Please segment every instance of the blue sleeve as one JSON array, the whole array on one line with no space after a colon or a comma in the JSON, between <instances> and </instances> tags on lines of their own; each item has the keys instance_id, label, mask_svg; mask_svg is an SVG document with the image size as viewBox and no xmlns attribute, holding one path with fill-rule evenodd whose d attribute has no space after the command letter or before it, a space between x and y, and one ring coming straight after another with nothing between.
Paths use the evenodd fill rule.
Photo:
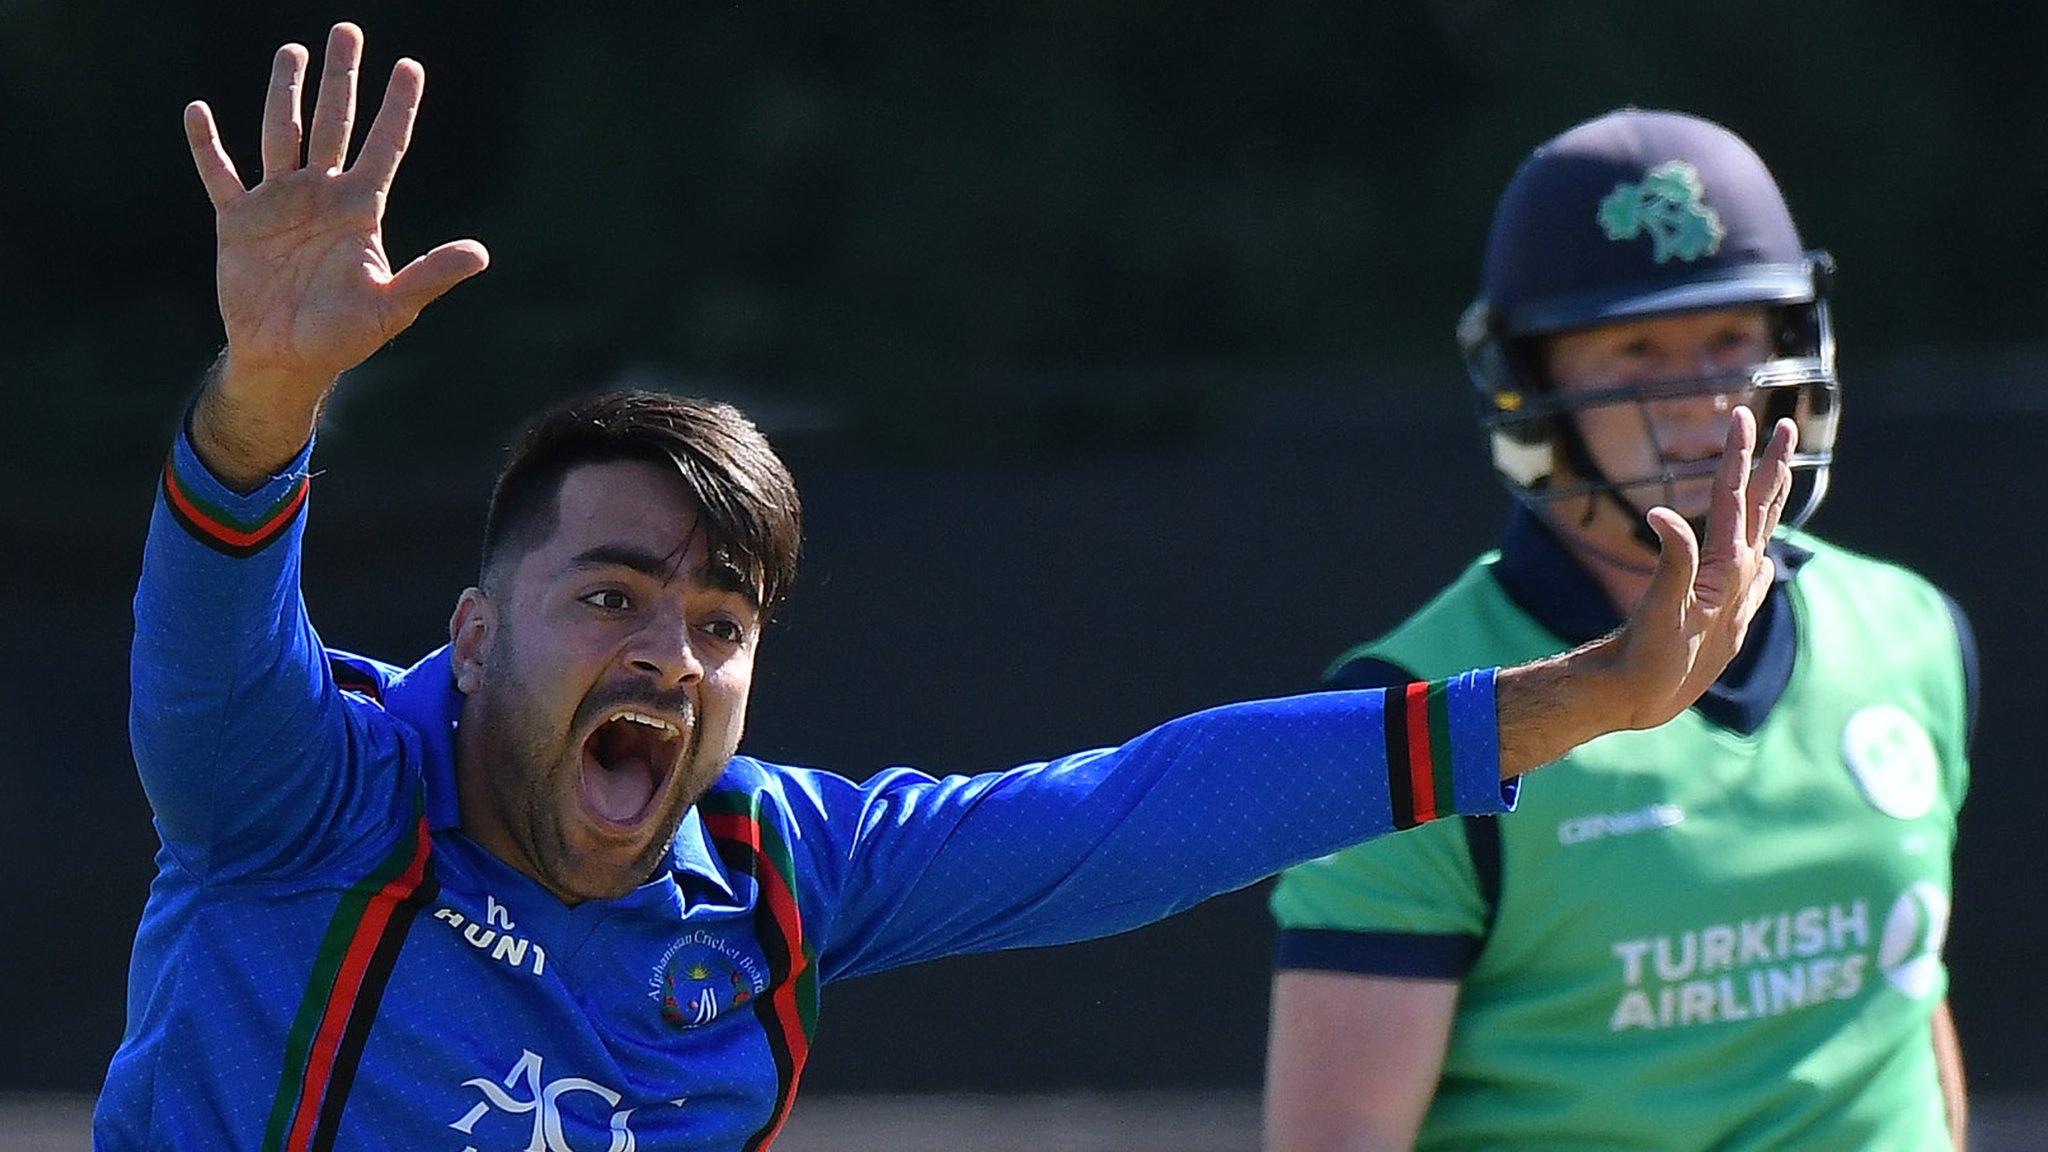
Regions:
<instances>
[{"instance_id":1,"label":"blue sleeve","mask_svg":"<svg viewBox=\"0 0 2048 1152\"><path fill-rule=\"evenodd\" d=\"M131 666L130 733L136 764L165 846L179 863L203 879L307 870L356 844L374 852L410 808L414 796L398 783L409 736L371 701L374 683L343 692L307 616L300 593L300 542L308 493L310 444L277 476L246 496L228 489L209 472L181 432L159 483L136 599Z\"/></svg>"},{"instance_id":2,"label":"blue sleeve","mask_svg":"<svg viewBox=\"0 0 2048 1152\"><path fill-rule=\"evenodd\" d=\"M1336 692L1225 706L1172 721L1121 746L980 776L938 778L896 769L859 785L826 774L785 770L799 803L795 815L831 912L819 962L825 980L856 976L946 955L1067 942L1128 930L1307 860L1426 818L1508 809L1514 788L1501 782L1491 671L1441 683L1431 785L1388 755L1409 710L1381 691ZM1402 801L1433 787L1437 804L1424 811Z\"/></svg>"},{"instance_id":3,"label":"blue sleeve","mask_svg":"<svg viewBox=\"0 0 2048 1152\"><path fill-rule=\"evenodd\" d=\"M1270 898L1279 925L1274 954L1275 970L1310 970L1435 979L1461 979L1475 962L1492 924L1500 890L1501 850L1498 821L1488 818L1464 818L1392 844L1358 848L1289 869ZM1378 657L1362 655L1344 659L1326 673L1323 687L1334 689L1393 687L1416 679L1414 672ZM1373 860L1397 882L1358 869ZM1355 913L1370 908L1367 918Z\"/></svg>"}]
</instances>

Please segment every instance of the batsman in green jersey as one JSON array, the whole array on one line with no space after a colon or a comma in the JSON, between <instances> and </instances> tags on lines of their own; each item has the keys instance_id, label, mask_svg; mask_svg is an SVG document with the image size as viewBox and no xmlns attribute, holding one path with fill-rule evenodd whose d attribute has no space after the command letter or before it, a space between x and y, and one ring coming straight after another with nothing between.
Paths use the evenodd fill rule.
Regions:
<instances>
[{"instance_id":1,"label":"batsman in green jersey","mask_svg":"<svg viewBox=\"0 0 2048 1152\"><path fill-rule=\"evenodd\" d=\"M1922 1150L1960 1147L1966 1126L1960 1056L1945 998L1951 860L1975 704L1975 645L1956 605L1917 575L1788 529L1772 545L1778 579L1736 659L1700 703L1658 730L1616 734L1580 747L1524 792L1515 816L1443 822L1298 866L1272 896L1279 925L1266 1110L1270 1152L1396 1149ZM1777 185L1755 152L1727 129L1690 116L1628 109L1579 125L1535 150L1508 185L1487 240L1482 293L1459 330L1499 474L1519 500L1499 546L1393 631L1342 656L1327 677L1337 687L1381 686L1560 651L1608 631L1642 595L1656 552L1643 512L1660 503L1695 518L1708 507L1713 452L1739 405L1801 426L1789 523L1801 523L1825 494L1838 409L1826 255L1805 251Z\"/></svg>"}]
</instances>

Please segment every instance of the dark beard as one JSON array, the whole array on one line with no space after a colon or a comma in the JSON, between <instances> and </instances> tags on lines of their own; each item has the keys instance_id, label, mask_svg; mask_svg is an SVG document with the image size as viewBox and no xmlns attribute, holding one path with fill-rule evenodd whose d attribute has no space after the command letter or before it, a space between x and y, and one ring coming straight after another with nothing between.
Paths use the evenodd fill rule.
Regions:
<instances>
[{"instance_id":1,"label":"dark beard","mask_svg":"<svg viewBox=\"0 0 2048 1152\"><path fill-rule=\"evenodd\" d=\"M523 680L507 672L514 666L510 652L499 651L494 662L500 674L479 694L476 741L484 762L475 766L484 775L486 800L525 860L505 862L530 875L566 902L597 898L615 899L660 873L682 818L711 780L697 780L701 732L689 703L660 693L617 686L597 688L580 704L565 730L558 733L547 727ZM682 778L669 781L671 809L655 818L653 838L628 865L625 879L592 891L589 876L573 878L567 836L563 824L563 796L573 794L573 780L582 772L582 746L574 739L595 717L622 704L643 704L686 717L685 744L674 772Z\"/></svg>"}]
</instances>

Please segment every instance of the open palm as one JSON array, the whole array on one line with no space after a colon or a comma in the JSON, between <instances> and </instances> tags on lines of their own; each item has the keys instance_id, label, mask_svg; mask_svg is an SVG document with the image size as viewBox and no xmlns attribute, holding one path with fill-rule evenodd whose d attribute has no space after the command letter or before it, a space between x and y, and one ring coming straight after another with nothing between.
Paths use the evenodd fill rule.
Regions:
<instances>
[{"instance_id":1,"label":"open palm","mask_svg":"<svg viewBox=\"0 0 2048 1152\"><path fill-rule=\"evenodd\" d=\"M388 193L411 134L424 86L424 71L415 61L401 60L394 68L380 108L353 166L345 163L354 119L363 34L354 25L340 24L330 34L310 133L302 133L300 114L308 53L298 44L281 47L273 62L262 131L263 179L247 189L224 149L210 109L203 103L188 105L184 123L196 166L216 211L218 295L233 369L317 400L340 373L357 365L412 322L427 304L488 264L488 253L472 239L445 243L393 272L380 232Z\"/></svg>"},{"instance_id":2,"label":"open palm","mask_svg":"<svg viewBox=\"0 0 2048 1152\"><path fill-rule=\"evenodd\" d=\"M1741 648L1749 626L1772 584L1775 566L1766 551L1779 522L1791 485L1790 461L1797 442L1796 426L1789 420L1778 421L1751 474L1758 430L1748 409L1737 409L1716 478L1704 541L1696 539L1688 522L1668 508L1653 509L1648 517L1661 542L1660 561L1641 603L1620 634L1622 663L1639 690L1627 727L1649 729L1670 720L1702 695Z\"/></svg>"}]
</instances>

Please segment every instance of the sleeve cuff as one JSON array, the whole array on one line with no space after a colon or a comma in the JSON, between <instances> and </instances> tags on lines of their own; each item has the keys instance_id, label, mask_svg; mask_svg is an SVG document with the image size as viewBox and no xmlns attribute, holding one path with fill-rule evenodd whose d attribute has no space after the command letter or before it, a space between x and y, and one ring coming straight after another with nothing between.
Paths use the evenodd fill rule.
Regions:
<instances>
[{"instance_id":1,"label":"sleeve cuff","mask_svg":"<svg viewBox=\"0 0 2048 1152\"><path fill-rule=\"evenodd\" d=\"M249 494L236 493L220 481L203 462L192 445L188 427L182 427L165 466L160 493L174 520L192 537L216 551L238 558L257 554L284 535L299 518L309 492L311 441L277 474Z\"/></svg>"},{"instance_id":2,"label":"sleeve cuff","mask_svg":"<svg viewBox=\"0 0 2048 1152\"><path fill-rule=\"evenodd\" d=\"M1400 977L1461 979L1473 965L1482 942L1480 937L1449 933L1423 933L1321 929L1283 929L1277 935L1274 966L1278 970L1313 970Z\"/></svg>"},{"instance_id":3,"label":"sleeve cuff","mask_svg":"<svg viewBox=\"0 0 2048 1152\"><path fill-rule=\"evenodd\" d=\"M1416 682L1386 690L1382 701L1391 819L1395 829L1405 829L1452 815L1495 815L1513 809L1519 784L1501 781L1498 722L1495 698L1495 669L1485 669L1434 682Z\"/></svg>"},{"instance_id":4,"label":"sleeve cuff","mask_svg":"<svg viewBox=\"0 0 2048 1152\"><path fill-rule=\"evenodd\" d=\"M1458 812L1463 815L1499 815L1515 809L1521 778L1501 780L1499 728L1495 683L1498 669L1491 668L1463 673L1450 681L1448 705L1455 774L1454 787Z\"/></svg>"}]
</instances>

